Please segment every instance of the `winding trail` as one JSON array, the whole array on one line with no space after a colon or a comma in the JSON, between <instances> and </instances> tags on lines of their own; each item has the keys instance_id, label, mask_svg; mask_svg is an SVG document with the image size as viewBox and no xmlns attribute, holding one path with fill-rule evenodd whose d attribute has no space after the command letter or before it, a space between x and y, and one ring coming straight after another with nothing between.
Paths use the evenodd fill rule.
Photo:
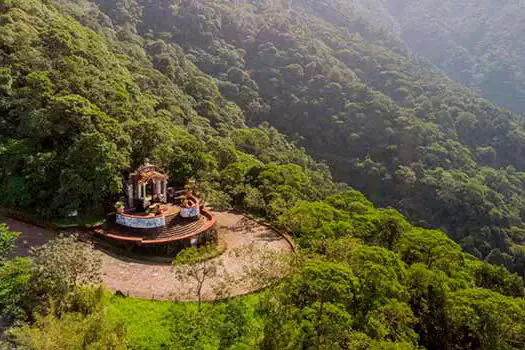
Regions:
<instances>
[{"instance_id":1,"label":"winding trail","mask_svg":"<svg viewBox=\"0 0 525 350\"><path fill-rule=\"evenodd\" d=\"M117 255L111 252L100 250L103 262L103 284L112 291L118 291L130 296L142 298L164 300L192 301L197 299L192 291L193 285L185 284L175 279L172 272L171 265L167 264L140 261ZM281 252L291 252L292 248L288 242L276 232L247 218L242 215L233 213L214 213L217 218L217 227L219 231L219 245L226 247L226 251L215 259L224 266L224 272L234 278L241 276L246 265L251 263L250 250L242 247L252 247ZM41 245L56 236L54 232L8 218L0 217L0 222L6 222L11 230L21 232L16 251L17 255L26 256L29 251L29 247ZM245 279L240 279L235 281L228 292L230 296L244 295L250 292L251 282ZM209 300L215 298L214 286L226 281L222 274L204 283L203 290L204 299Z\"/></svg>"}]
</instances>

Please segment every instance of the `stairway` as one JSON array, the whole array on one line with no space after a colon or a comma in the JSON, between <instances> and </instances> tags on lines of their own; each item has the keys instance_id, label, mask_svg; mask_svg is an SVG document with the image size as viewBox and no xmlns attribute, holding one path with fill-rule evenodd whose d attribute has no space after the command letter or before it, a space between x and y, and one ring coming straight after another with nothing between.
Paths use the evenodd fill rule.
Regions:
<instances>
[{"instance_id":1,"label":"stairway","mask_svg":"<svg viewBox=\"0 0 525 350\"><path fill-rule=\"evenodd\" d=\"M188 222L184 222L183 224L179 221L172 223L167 227L163 228L158 235L153 238L158 239L162 239L176 237L180 237L185 236L198 231L209 221L202 215L198 220Z\"/></svg>"},{"instance_id":2,"label":"stairway","mask_svg":"<svg viewBox=\"0 0 525 350\"><path fill-rule=\"evenodd\" d=\"M212 222L206 215L201 215L198 220L189 220L178 218L168 223L168 226L160 229L149 230L129 228L116 224L107 224L102 228L94 231L96 234L110 238L115 240L139 243L140 242L148 244L155 244L155 241L161 241L160 243L166 243L162 241L171 240L176 241L179 237L182 239L201 233L206 230L211 226Z\"/></svg>"}]
</instances>

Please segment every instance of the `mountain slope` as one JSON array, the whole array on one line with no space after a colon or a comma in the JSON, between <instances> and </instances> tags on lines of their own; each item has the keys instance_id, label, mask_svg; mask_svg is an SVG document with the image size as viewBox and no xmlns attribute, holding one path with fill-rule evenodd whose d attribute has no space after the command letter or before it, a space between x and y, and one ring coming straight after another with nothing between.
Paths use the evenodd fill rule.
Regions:
<instances>
[{"instance_id":1,"label":"mountain slope","mask_svg":"<svg viewBox=\"0 0 525 350\"><path fill-rule=\"evenodd\" d=\"M96 0L99 6L116 24L119 32L165 40L181 46L189 59L205 72L217 78L220 92L243 109L251 126L266 121L302 143L317 159L328 161L336 177L365 192L376 204L400 209L414 221L426 226L446 229L449 234L477 256L523 270L521 246L525 238L525 203L523 199L525 179L525 130L521 118L486 101L465 88L441 75L425 71L399 41L379 23L371 20L376 11L357 2L296 0L292 2L272 1L257 2L201 1L127 1L124 6L119 2Z\"/></svg>"},{"instance_id":2,"label":"mountain slope","mask_svg":"<svg viewBox=\"0 0 525 350\"><path fill-rule=\"evenodd\" d=\"M90 248L65 237L32 253L32 257L10 259L9 252L17 235L0 224L0 320L3 326L13 326L0 337L1 345L29 348L153 348L221 349L230 348L292 349L378 349L523 348L525 323L524 279L502 268L475 259L442 232L414 227L395 209L378 209L361 193L333 183L327 167L316 162L266 122L256 128L245 127L245 114L250 125L269 119L324 157L343 164L353 173L348 178L344 167L335 167L345 179L367 190L376 201L420 209L412 191L426 181L441 191L436 193L430 186L420 193L428 203L422 217L452 223L436 216L442 208L436 198L472 209L471 220L480 219L493 202L502 206L489 219L513 215L513 222L490 222L490 231L472 231L479 238L484 233L492 246L472 245L472 251L490 251L489 261L508 265L507 257L493 249L503 236L502 246L513 254L515 270L520 271L519 259L520 217L519 209L520 173L510 167L500 171L478 165L472 149L477 144L455 124L481 123L480 128L503 138L520 131L516 118L481 100L443 78L420 72L382 29L367 25L360 15L353 19L344 8L312 1L292 10L270 2L256 2L257 7L195 1L126 1L93 3L86 0L61 0L53 3L36 0L13 0L0 2L0 205L50 217L65 216L73 209L83 214L105 214L122 193L120 172L149 159L168 170L174 185L182 186L195 176L199 191L215 207L235 207L262 216L294 234L299 249L292 259L267 252L252 252L263 268L252 272L260 283L273 285L250 297L205 304L199 312L196 305L181 305L116 297L92 288L100 271ZM493 140L493 150L483 150L484 162L510 162L513 158L502 153L502 146ZM474 118L459 108L482 109ZM437 119L442 108L448 108L449 118ZM283 279L265 265L287 272ZM70 262L89 261L88 268ZM443 96L444 103L425 95ZM476 230L484 223L468 222ZM330 25L332 15L341 28ZM355 24L353 34L343 28ZM512 243L505 235L514 233Z\"/></svg>"},{"instance_id":3,"label":"mountain slope","mask_svg":"<svg viewBox=\"0 0 525 350\"><path fill-rule=\"evenodd\" d=\"M78 209L81 213L103 213L122 193L122 171L141 164L148 158L170 171L176 185L182 186L190 177L196 177L211 199L226 207L232 205L232 196L237 195L236 204L243 205L244 192L251 194L258 206L265 208L264 201L257 203L259 197L272 195L275 215L301 199L318 199L334 190L327 167L315 163L300 149L291 144L273 128L245 129L243 112L221 95L214 80L202 72L185 58L180 47L158 40L144 39L132 34L112 31L110 20L100 12L95 16L87 16L100 31L92 31L51 6L42 5L39 1L24 0L1 4L0 41L1 52L0 85L0 180L2 192L1 205L53 216L63 216ZM64 3L63 11L94 14L95 9L88 3ZM272 169L273 175L265 194L251 187L264 180L266 169ZM244 176L255 166L261 175L251 174L250 181L244 182ZM242 186L233 193L235 185ZM283 196L290 200L283 204Z\"/></svg>"},{"instance_id":4,"label":"mountain slope","mask_svg":"<svg viewBox=\"0 0 525 350\"><path fill-rule=\"evenodd\" d=\"M525 28L525 7L520 2L510 1L495 2L488 0L483 1L385 0L379 14L383 20L397 28L398 33L406 45L417 53L426 56L435 64L449 73L452 77L473 88L489 100L525 115L525 69L525 46L521 38Z\"/></svg>"}]
</instances>

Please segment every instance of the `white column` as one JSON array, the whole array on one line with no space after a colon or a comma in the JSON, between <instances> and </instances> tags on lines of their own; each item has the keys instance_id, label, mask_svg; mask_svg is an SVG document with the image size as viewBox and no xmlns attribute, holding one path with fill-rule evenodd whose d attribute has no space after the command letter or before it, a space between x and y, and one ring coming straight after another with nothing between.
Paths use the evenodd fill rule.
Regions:
<instances>
[{"instance_id":1,"label":"white column","mask_svg":"<svg viewBox=\"0 0 525 350\"><path fill-rule=\"evenodd\" d=\"M143 185L142 183L142 188L143 186L142 191L143 191L142 194L142 198L145 199L147 194L147 187L146 189L147 184L145 182Z\"/></svg>"},{"instance_id":2,"label":"white column","mask_svg":"<svg viewBox=\"0 0 525 350\"><path fill-rule=\"evenodd\" d=\"M167 182L165 179L162 183L162 192L165 199L167 199Z\"/></svg>"},{"instance_id":3,"label":"white column","mask_svg":"<svg viewBox=\"0 0 525 350\"><path fill-rule=\"evenodd\" d=\"M128 183L127 186L128 201L128 205L131 209L133 207L134 203L133 199L134 199L133 189L133 185L130 183Z\"/></svg>"},{"instance_id":4,"label":"white column","mask_svg":"<svg viewBox=\"0 0 525 350\"><path fill-rule=\"evenodd\" d=\"M139 199L139 201L142 197L142 186L139 182L136 187L137 193L137 199Z\"/></svg>"}]
</instances>

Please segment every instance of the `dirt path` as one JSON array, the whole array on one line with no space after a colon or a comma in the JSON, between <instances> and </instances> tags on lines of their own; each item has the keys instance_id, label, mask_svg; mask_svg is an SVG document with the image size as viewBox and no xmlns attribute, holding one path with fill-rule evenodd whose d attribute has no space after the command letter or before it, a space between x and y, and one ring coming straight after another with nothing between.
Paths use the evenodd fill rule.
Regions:
<instances>
[{"instance_id":1,"label":"dirt path","mask_svg":"<svg viewBox=\"0 0 525 350\"><path fill-rule=\"evenodd\" d=\"M171 266L133 261L125 258L104 254L103 258L104 264L103 271L105 285L112 290L119 290L127 295L145 298L171 300L195 300L195 296L191 292L193 285L186 285L176 280L173 276ZM220 234L218 239L227 247L226 252L216 259L224 265L226 272L235 278L243 274L243 267L250 261L249 257L231 253L243 247L254 246L260 248L266 248L277 251L292 251L288 242L275 232L268 228L236 214L230 213L214 213L217 217L217 222ZM245 294L250 292L250 282L245 280L236 282L229 292L232 296ZM213 287L219 283L221 276L204 284L204 295L206 299L214 298Z\"/></svg>"},{"instance_id":2,"label":"dirt path","mask_svg":"<svg viewBox=\"0 0 525 350\"><path fill-rule=\"evenodd\" d=\"M170 265L151 263L134 260L107 252L101 251L103 263L103 284L112 291L120 291L127 295L149 299L176 300L196 300L192 292L193 285L183 284L175 279ZM217 217L220 244L226 245L226 251L220 256L215 259L223 264L226 273L235 278L241 276L245 265L250 264L249 250L242 250L243 247L252 247L280 251L292 251L289 243L277 233L270 229L240 215L232 213L214 213ZM18 255L27 255L30 246L39 246L56 236L54 232L7 218L0 217L0 222L7 223L11 230L21 232L16 253ZM235 282L229 292L231 296L240 295L250 292L250 281L243 280ZM213 287L223 280L222 275L205 283L203 290L206 300L214 297Z\"/></svg>"},{"instance_id":3,"label":"dirt path","mask_svg":"<svg viewBox=\"0 0 525 350\"><path fill-rule=\"evenodd\" d=\"M29 224L6 217L0 216L0 222L7 224L10 230L13 231L20 232L20 235L16 243L18 245L12 255L15 256L27 256L29 253L30 247L34 246L35 247L40 246L44 244L55 237L56 237L56 233L52 231L48 230Z\"/></svg>"}]
</instances>

